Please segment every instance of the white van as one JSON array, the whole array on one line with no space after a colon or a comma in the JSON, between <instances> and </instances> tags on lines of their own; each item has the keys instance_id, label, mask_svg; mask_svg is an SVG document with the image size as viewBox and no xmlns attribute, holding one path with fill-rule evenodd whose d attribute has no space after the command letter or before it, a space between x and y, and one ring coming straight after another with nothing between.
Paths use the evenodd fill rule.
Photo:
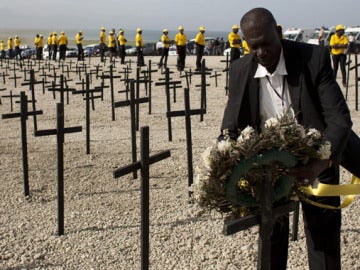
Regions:
<instances>
[{"instance_id":1,"label":"white van","mask_svg":"<svg viewBox=\"0 0 360 270\"><path fill-rule=\"evenodd\" d=\"M355 26L351 27L347 27L344 34L348 37L352 33L354 37L354 49L353 53L360 53L360 26Z\"/></svg>"},{"instance_id":2,"label":"white van","mask_svg":"<svg viewBox=\"0 0 360 270\"><path fill-rule=\"evenodd\" d=\"M319 45L318 37L320 29L316 29L310 36L307 42L308 44L312 44ZM324 36L325 34L324 40L324 44L325 46L329 46L331 36L336 32L329 30L324 30Z\"/></svg>"},{"instance_id":3,"label":"white van","mask_svg":"<svg viewBox=\"0 0 360 270\"><path fill-rule=\"evenodd\" d=\"M289 28L291 29L287 29L283 34L283 37L286 39L299 42L307 42L308 38L309 39L311 32L313 32L313 30L309 29L293 28Z\"/></svg>"},{"instance_id":4,"label":"white van","mask_svg":"<svg viewBox=\"0 0 360 270\"><path fill-rule=\"evenodd\" d=\"M192 40L188 41L187 46L188 52L191 54L196 54L195 41L195 39L190 39ZM213 42L217 39L213 37L205 37L205 42L204 55L209 55L210 53L208 49L208 46L209 42Z\"/></svg>"}]
</instances>

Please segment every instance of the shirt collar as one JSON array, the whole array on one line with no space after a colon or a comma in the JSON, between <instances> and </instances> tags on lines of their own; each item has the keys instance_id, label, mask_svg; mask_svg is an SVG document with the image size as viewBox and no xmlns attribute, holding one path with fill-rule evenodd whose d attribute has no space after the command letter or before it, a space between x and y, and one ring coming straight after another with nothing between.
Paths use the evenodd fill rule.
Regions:
<instances>
[{"instance_id":1,"label":"shirt collar","mask_svg":"<svg viewBox=\"0 0 360 270\"><path fill-rule=\"evenodd\" d=\"M282 75L287 75L287 69L286 71L285 61L283 53L283 49L281 49L281 51L279 61L274 72L271 74L269 73L265 67L260 64L259 63L254 77L255 78L262 78L266 76L270 76L279 75L284 76Z\"/></svg>"}]
</instances>

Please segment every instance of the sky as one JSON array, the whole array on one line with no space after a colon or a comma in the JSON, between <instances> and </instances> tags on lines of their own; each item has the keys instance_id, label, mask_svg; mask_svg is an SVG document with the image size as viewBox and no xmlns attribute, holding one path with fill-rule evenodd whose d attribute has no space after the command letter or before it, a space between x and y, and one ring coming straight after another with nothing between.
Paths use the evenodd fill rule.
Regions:
<instances>
[{"instance_id":1,"label":"sky","mask_svg":"<svg viewBox=\"0 0 360 270\"><path fill-rule=\"evenodd\" d=\"M166 28L174 30L180 25L189 30L197 30L199 26L204 26L207 30L218 31L230 31L232 26L239 23L242 15L247 11L255 7L265 7L271 11L278 23L282 25L284 30L291 27L311 28L341 24L348 26L360 25L360 1L354 0L331 1L327 0L253 0L249 1L233 0L222 1L218 0L129 0L125 1L119 0L16 0L8 1L2 0L0 7L0 29L51 29L95 29L103 26L109 29L113 28L134 29L140 27L144 29L153 30Z\"/></svg>"}]
</instances>

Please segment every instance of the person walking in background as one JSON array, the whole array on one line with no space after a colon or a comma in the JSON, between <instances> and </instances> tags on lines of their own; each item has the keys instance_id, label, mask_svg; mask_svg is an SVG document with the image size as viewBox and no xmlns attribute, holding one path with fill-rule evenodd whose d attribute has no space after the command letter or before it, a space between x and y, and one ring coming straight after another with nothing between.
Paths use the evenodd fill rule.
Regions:
<instances>
[{"instance_id":1,"label":"person walking in background","mask_svg":"<svg viewBox=\"0 0 360 270\"><path fill-rule=\"evenodd\" d=\"M144 59L143 51L144 43L142 37L142 30L141 28L137 28L137 33L135 39L137 55L137 66L145 66Z\"/></svg>"},{"instance_id":2,"label":"person walking in background","mask_svg":"<svg viewBox=\"0 0 360 270\"><path fill-rule=\"evenodd\" d=\"M324 46L325 44L325 28L326 27L322 26L319 31L318 38L318 42L320 46Z\"/></svg>"},{"instance_id":3,"label":"person walking in background","mask_svg":"<svg viewBox=\"0 0 360 270\"><path fill-rule=\"evenodd\" d=\"M5 59L5 45L3 41L4 40L0 40L0 45L1 59Z\"/></svg>"},{"instance_id":4,"label":"person walking in background","mask_svg":"<svg viewBox=\"0 0 360 270\"><path fill-rule=\"evenodd\" d=\"M84 59L84 52L82 44L83 38L83 33L84 32L80 31L76 34L75 39L75 41L77 46L78 52L78 56L77 54L78 61L83 61Z\"/></svg>"},{"instance_id":5,"label":"person walking in background","mask_svg":"<svg viewBox=\"0 0 360 270\"><path fill-rule=\"evenodd\" d=\"M161 57L158 65L160 69L163 65L163 58L164 60L164 66L166 69L167 65L167 61L168 57L169 49L171 42L171 40L169 36L168 35L168 31L167 29L163 29L163 34L161 38L161 43L162 41L163 47Z\"/></svg>"},{"instance_id":6,"label":"person walking in background","mask_svg":"<svg viewBox=\"0 0 360 270\"><path fill-rule=\"evenodd\" d=\"M13 44L12 37L9 37L7 41L7 46L9 58L12 59L13 57Z\"/></svg>"},{"instance_id":7,"label":"person walking in background","mask_svg":"<svg viewBox=\"0 0 360 270\"><path fill-rule=\"evenodd\" d=\"M184 28L181 26L178 27L178 32L175 37L176 49L178 56L177 61L177 65L178 71L183 71L185 67L186 51L187 37L184 33Z\"/></svg>"},{"instance_id":8,"label":"person walking in background","mask_svg":"<svg viewBox=\"0 0 360 270\"><path fill-rule=\"evenodd\" d=\"M355 51L355 37L353 32L350 32L348 36L348 40L349 44L348 49L348 53L354 53Z\"/></svg>"},{"instance_id":9,"label":"person walking in background","mask_svg":"<svg viewBox=\"0 0 360 270\"><path fill-rule=\"evenodd\" d=\"M331 36L330 43L332 58L333 62L334 76L336 79L339 65L340 63L340 68L342 75L342 83L343 87L346 87L346 70L345 66L346 60L346 56L345 51L348 45L348 39L344 34L345 27L341 24L340 24L336 26L335 30L335 34Z\"/></svg>"},{"instance_id":10,"label":"person walking in background","mask_svg":"<svg viewBox=\"0 0 360 270\"><path fill-rule=\"evenodd\" d=\"M42 59L43 45L43 35L41 35L37 34L35 39L34 42L36 49L36 58L37 60L41 60Z\"/></svg>"},{"instance_id":11,"label":"person walking in background","mask_svg":"<svg viewBox=\"0 0 360 270\"><path fill-rule=\"evenodd\" d=\"M333 184L339 184L339 166L343 161L348 145L348 139L355 135L351 130L352 123L349 110L342 92L333 75L329 52L325 47L290 41L281 38L281 33L271 12L263 8L255 8L245 13L240 22L241 30L249 46L251 53L234 62L230 65L229 94L228 100L224 113L219 141L225 138L237 139L241 130L250 126L256 130L261 131L266 120L273 117L280 117L287 111L292 114L300 125L318 130L331 144L331 152L330 159L309 160L306 166L300 164L288 170L288 174L299 180L306 180L312 183L317 179L320 183ZM321 208L301 200L308 255L309 269L336 270L341 270L340 248L341 236L341 211ZM289 239L289 215L282 215L275 220L271 238L271 256L270 269L279 270L286 270ZM340 197L312 197L312 200L336 207L340 205Z\"/></svg>"},{"instance_id":12,"label":"person walking in background","mask_svg":"<svg viewBox=\"0 0 360 270\"><path fill-rule=\"evenodd\" d=\"M21 42L18 36L17 34L14 39L15 56L15 57L20 59L20 60L22 59L20 46Z\"/></svg>"},{"instance_id":13,"label":"person walking in background","mask_svg":"<svg viewBox=\"0 0 360 270\"><path fill-rule=\"evenodd\" d=\"M57 32L53 32L52 37L52 44L51 42L52 48L52 60L56 61L58 48L58 45Z\"/></svg>"},{"instance_id":14,"label":"person walking in background","mask_svg":"<svg viewBox=\"0 0 360 270\"><path fill-rule=\"evenodd\" d=\"M52 45L52 37L53 33L51 32L48 37L47 39L47 43L49 54L49 60L52 59L52 52L53 54Z\"/></svg>"},{"instance_id":15,"label":"person walking in background","mask_svg":"<svg viewBox=\"0 0 360 270\"><path fill-rule=\"evenodd\" d=\"M115 34L113 30L112 29L109 33L108 40L108 47L110 54L109 53L110 58L110 62L114 61L113 60L113 57L116 57L116 38L114 37L114 33Z\"/></svg>"},{"instance_id":16,"label":"person walking in background","mask_svg":"<svg viewBox=\"0 0 360 270\"><path fill-rule=\"evenodd\" d=\"M58 39L59 48L60 60L66 61L65 60L66 56L66 52L68 43L68 39L64 31L62 31Z\"/></svg>"},{"instance_id":17,"label":"person walking in background","mask_svg":"<svg viewBox=\"0 0 360 270\"><path fill-rule=\"evenodd\" d=\"M124 36L124 30L120 28L118 37L119 45L119 52L121 63L121 64L125 64L126 48L127 39Z\"/></svg>"},{"instance_id":18,"label":"person walking in background","mask_svg":"<svg viewBox=\"0 0 360 270\"><path fill-rule=\"evenodd\" d=\"M101 27L100 36L100 57L101 62L104 62L105 51L106 41L106 36L105 31L106 31L105 27Z\"/></svg>"},{"instance_id":19,"label":"person walking in background","mask_svg":"<svg viewBox=\"0 0 360 270\"><path fill-rule=\"evenodd\" d=\"M200 71L201 69L201 61L204 53L205 43L206 45L204 33L205 33L205 28L202 26L199 27L199 32L196 36L195 40L196 48L196 67L195 71Z\"/></svg>"},{"instance_id":20,"label":"person walking in background","mask_svg":"<svg viewBox=\"0 0 360 270\"><path fill-rule=\"evenodd\" d=\"M235 24L232 28L232 32L229 33L228 37L228 41L231 49L230 50L230 63L239 58L240 58L241 52L240 53L241 42L241 38L239 34L238 35L239 27L239 26Z\"/></svg>"}]
</instances>

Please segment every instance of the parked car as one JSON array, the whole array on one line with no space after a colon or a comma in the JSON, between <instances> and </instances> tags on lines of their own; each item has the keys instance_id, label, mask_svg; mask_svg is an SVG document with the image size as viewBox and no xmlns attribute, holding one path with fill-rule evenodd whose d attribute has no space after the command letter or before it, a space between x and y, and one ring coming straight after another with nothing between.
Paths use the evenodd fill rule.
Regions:
<instances>
[{"instance_id":1,"label":"parked car","mask_svg":"<svg viewBox=\"0 0 360 270\"><path fill-rule=\"evenodd\" d=\"M169 48L169 54L167 55L172 56L177 56L178 54L176 49L176 45L171 45Z\"/></svg>"},{"instance_id":2,"label":"parked car","mask_svg":"<svg viewBox=\"0 0 360 270\"><path fill-rule=\"evenodd\" d=\"M195 39L191 39L188 43L187 45L187 49L189 54L196 54L196 50ZM213 37L205 37L205 42L204 55L210 55L210 50L209 52L208 46L210 42L213 42L217 39Z\"/></svg>"},{"instance_id":3,"label":"parked car","mask_svg":"<svg viewBox=\"0 0 360 270\"><path fill-rule=\"evenodd\" d=\"M77 57L78 52L77 48L73 47L68 47L66 53L66 57Z\"/></svg>"},{"instance_id":4,"label":"parked car","mask_svg":"<svg viewBox=\"0 0 360 270\"><path fill-rule=\"evenodd\" d=\"M26 49L22 49L21 52L21 57L23 58L32 59L36 58L36 49L32 48L24 48Z\"/></svg>"},{"instance_id":5,"label":"parked car","mask_svg":"<svg viewBox=\"0 0 360 270\"><path fill-rule=\"evenodd\" d=\"M360 26L354 26L350 27L347 27L345 30L345 34L348 38L351 33L354 37L354 45L353 52L351 53L356 53L356 54L360 53Z\"/></svg>"},{"instance_id":6,"label":"parked car","mask_svg":"<svg viewBox=\"0 0 360 270\"><path fill-rule=\"evenodd\" d=\"M136 47L130 47L125 50L126 54L126 55L131 56L137 55L136 54Z\"/></svg>"},{"instance_id":7,"label":"parked car","mask_svg":"<svg viewBox=\"0 0 360 270\"><path fill-rule=\"evenodd\" d=\"M307 43L312 44L319 45L319 43L318 38L320 29L315 29L315 30L311 35L310 33L309 41L308 39ZM331 36L335 33L335 32L331 30L324 30L324 36L325 34L324 40L324 44L325 46L329 46Z\"/></svg>"}]
</instances>

